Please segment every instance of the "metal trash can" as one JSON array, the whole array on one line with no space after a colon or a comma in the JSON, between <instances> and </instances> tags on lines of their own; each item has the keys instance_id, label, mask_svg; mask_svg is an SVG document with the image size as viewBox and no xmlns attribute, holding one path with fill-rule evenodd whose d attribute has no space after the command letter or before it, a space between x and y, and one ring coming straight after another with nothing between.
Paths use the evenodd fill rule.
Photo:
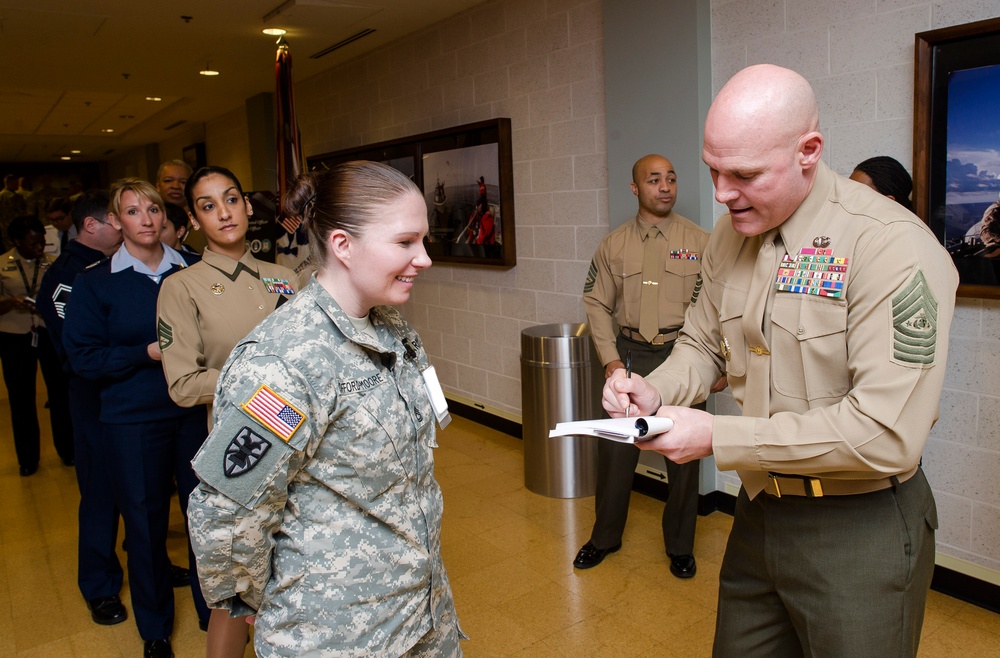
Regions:
<instances>
[{"instance_id":1,"label":"metal trash can","mask_svg":"<svg viewBox=\"0 0 1000 658\"><path fill-rule=\"evenodd\" d=\"M549 432L559 422L601 418L600 397L603 385L602 369L591 339L588 325L581 323L563 323L534 326L523 330L521 334L522 433L523 437L525 486L534 493L557 498L574 498L594 495L596 487L597 438L588 436L549 437Z\"/></svg>"}]
</instances>

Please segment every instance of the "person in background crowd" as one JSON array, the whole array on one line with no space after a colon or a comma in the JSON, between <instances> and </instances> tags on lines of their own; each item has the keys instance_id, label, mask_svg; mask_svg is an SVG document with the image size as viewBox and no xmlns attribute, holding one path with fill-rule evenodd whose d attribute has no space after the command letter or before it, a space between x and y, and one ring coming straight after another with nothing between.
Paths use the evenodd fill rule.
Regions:
<instances>
[{"instance_id":1,"label":"person in background crowd","mask_svg":"<svg viewBox=\"0 0 1000 658\"><path fill-rule=\"evenodd\" d=\"M176 250L181 251L187 251L191 253L197 253L184 244L184 240L189 231L189 216L187 211L181 206L168 202L164 204L167 221L164 222L164 230L160 241Z\"/></svg>"},{"instance_id":2,"label":"person in background crowd","mask_svg":"<svg viewBox=\"0 0 1000 658\"><path fill-rule=\"evenodd\" d=\"M45 325L35 306L35 299L43 275L54 260L43 252L45 247L44 227L33 215L14 218L7 230L15 247L0 257L0 362L9 400L14 441L21 476L31 476L37 471L40 457L40 432L36 403L36 376L40 365L48 396L52 434L57 453L65 465L72 466L74 462L72 426L69 417L67 380L48 336Z\"/></svg>"},{"instance_id":3,"label":"person in background crowd","mask_svg":"<svg viewBox=\"0 0 1000 658\"><path fill-rule=\"evenodd\" d=\"M27 214L25 199L17 193L17 176L8 173L3 180L3 189L0 189L0 230L1 236L7 248L11 248L13 245L9 235L8 228L11 222L16 217Z\"/></svg>"},{"instance_id":4,"label":"person in background crowd","mask_svg":"<svg viewBox=\"0 0 1000 658\"><path fill-rule=\"evenodd\" d=\"M56 197L51 199L46 209L46 220L49 225L47 231L47 244L51 238L53 244L46 249L57 256L64 250L69 242L77 237L78 230L74 224L72 214L73 203L66 198Z\"/></svg>"},{"instance_id":5,"label":"person in background crowd","mask_svg":"<svg viewBox=\"0 0 1000 658\"><path fill-rule=\"evenodd\" d=\"M75 281L71 302L67 308L63 339L72 370L100 386L103 437L115 500L124 521L128 546L127 569L133 612L147 658L160 658L173 656L170 640L174 616L173 593L166 543L172 482L175 478L182 509L196 481L189 462L203 439L206 420L204 407L187 409L176 406L168 395L156 333L156 300L163 280L196 261L198 257L180 253L160 243L164 213L161 197L148 182L128 177L112 186L109 219L122 233L123 243L112 257L85 271ZM207 623L208 614L195 579L192 590L200 622Z\"/></svg>"},{"instance_id":6,"label":"person in background crowd","mask_svg":"<svg viewBox=\"0 0 1000 658\"><path fill-rule=\"evenodd\" d=\"M207 244L201 261L164 281L158 300L158 331L163 367L171 398L181 407L205 405L211 410L220 371L233 348L261 321L295 294L298 279L292 270L273 264L257 261L246 247L245 238L252 209L237 178L226 168L210 166L201 168L188 180L185 192L192 222L206 236ZM212 610L208 627L207 658L238 658L244 654L249 627L243 619L230 617L226 610Z\"/></svg>"},{"instance_id":7,"label":"person in background crowd","mask_svg":"<svg viewBox=\"0 0 1000 658\"><path fill-rule=\"evenodd\" d=\"M79 490L78 585L95 622L104 626L126 621L127 612L119 597L123 579L123 572L115 550L118 532L119 514L114 499L106 455L101 438L99 389L91 382L75 374L69 364L62 342L65 311L71 297L74 280L78 274L115 252L121 243L121 231L112 225L108 217L109 194L103 190L92 190L80 196L73 209L72 219L77 232L77 239L70 242L44 275L38 293L37 308L47 327L52 344L69 379L69 405L73 431L74 455Z\"/></svg>"},{"instance_id":8,"label":"person in background crowd","mask_svg":"<svg viewBox=\"0 0 1000 658\"><path fill-rule=\"evenodd\" d=\"M431 265L423 244L428 231L427 209L420 191L404 174L384 164L348 161L322 173L302 175L283 202L285 213L308 225L321 262L312 282L254 329L234 350L221 372L214 413L214 428L193 463L201 483L190 499L191 532L197 551L199 573L209 601L236 616L256 616L255 651L262 658L314 655L461 657L457 617L440 550L442 495L433 475L435 417L446 418L446 408L434 409L428 391L440 389L417 334L391 305L406 303L418 275Z\"/></svg>"},{"instance_id":9,"label":"person in background crowd","mask_svg":"<svg viewBox=\"0 0 1000 658\"><path fill-rule=\"evenodd\" d=\"M187 211L191 210L187 205L187 201L184 192L187 181L193 172L192 168L183 160L173 159L160 164L157 174L156 186L165 202L175 204L182 207ZM204 250L206 243L204 237L196 230L186 235L185 242L193 251L200 254Z\"/></svg>"},{"instance_id":10,"label":"person in background crowd","mask_svg":"<svg viewBox=\"0 0 1000 658\"><path fill-rule=\"evenodd\" d=\"M887 156L876 156L863 161L856 166L851 174L850 179L863 184L899 203L908 210L913 210L910 198L912 187L912 179L906 169L894 158Z\"/></svg>"}]
</instances>

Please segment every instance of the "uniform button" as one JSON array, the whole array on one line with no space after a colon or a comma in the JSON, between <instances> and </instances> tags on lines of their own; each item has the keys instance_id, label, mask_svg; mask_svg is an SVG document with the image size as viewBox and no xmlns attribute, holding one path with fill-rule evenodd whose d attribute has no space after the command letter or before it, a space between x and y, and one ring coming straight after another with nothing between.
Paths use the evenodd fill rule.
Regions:
<instances>
[{"instance_id":1,"label":"uniform button","mask_svg":"<svg viewBox=\"0 0 1000 658\"><path fill-rule=\"evenodd\" d=\"M250 290L254 290L254 286L253 285L249 285L248 288Z\"/></svg>"},{"instance_id":2,"label":"uniform button","mask_svg":"<svg viewBox=\"0 0 1000 658\"><path fill-rule=\"evenodd\" d=\"M264 310L264 305L260 305L257 307L261 310Z\"/></svg>"},{"instance_id":3,"label":"uniform button","mask_svg":"<svg viewBox=\"0 0 1000 658\"><path fill-rule=\"evenodd\" d=\"M800 324L797 328L797 334L801 335L804 334L805 330L804 326Z\"/></svg>"}]
</instances>

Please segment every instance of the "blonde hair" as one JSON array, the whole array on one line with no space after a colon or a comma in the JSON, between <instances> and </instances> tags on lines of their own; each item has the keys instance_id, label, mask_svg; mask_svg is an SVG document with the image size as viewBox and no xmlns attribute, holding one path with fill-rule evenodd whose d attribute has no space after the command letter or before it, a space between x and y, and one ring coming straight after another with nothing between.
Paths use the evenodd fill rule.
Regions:
<instances>
[{"instance_id":1,"label":"blonde hair","mask_svg":"<svg viewBox=\"0 0 1000 658\"><path fill-rule=\"evenodd\" d=\"M161 196L153 185L147 181L136 177L126 177L117 181L111 186L108 212L117 216L120 216L121 202L122 195L126 192L130 191L143 198L152 202L160 207L161 211L164 211L164 203Z\"/></svg>"}]
</instances>

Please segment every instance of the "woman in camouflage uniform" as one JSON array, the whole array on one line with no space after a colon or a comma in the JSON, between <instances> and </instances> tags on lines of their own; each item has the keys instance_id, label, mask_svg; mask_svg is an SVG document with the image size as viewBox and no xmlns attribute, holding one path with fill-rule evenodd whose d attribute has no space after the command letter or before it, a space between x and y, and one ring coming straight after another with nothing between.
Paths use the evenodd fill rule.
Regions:
<instances>
[{"instance_id":1,"label":"woman in camouflage uniform","mask_svg":"<svg viewBox=\"0 0 1000 658\"><path fill-rule=\"evenodd\" d=\"M214 413L214 429L193 462L201 483L190 499L191 529L203 589L211 605L256 618L255 650L260 657L323 655L360 657L461 656L459 629L450 587L440 554L442 495L433 475L435 417L424 380L433 377L418 335L390 305L407 302L416 276L431 264L422 243L427 233L427 210L418 188L398 171L375 162L342 163L325 173L303 175L283 203L285 212L308 223L321 264L313 282L260 324L235 349L221 372Z\"/></svg>"}]
</instances>

